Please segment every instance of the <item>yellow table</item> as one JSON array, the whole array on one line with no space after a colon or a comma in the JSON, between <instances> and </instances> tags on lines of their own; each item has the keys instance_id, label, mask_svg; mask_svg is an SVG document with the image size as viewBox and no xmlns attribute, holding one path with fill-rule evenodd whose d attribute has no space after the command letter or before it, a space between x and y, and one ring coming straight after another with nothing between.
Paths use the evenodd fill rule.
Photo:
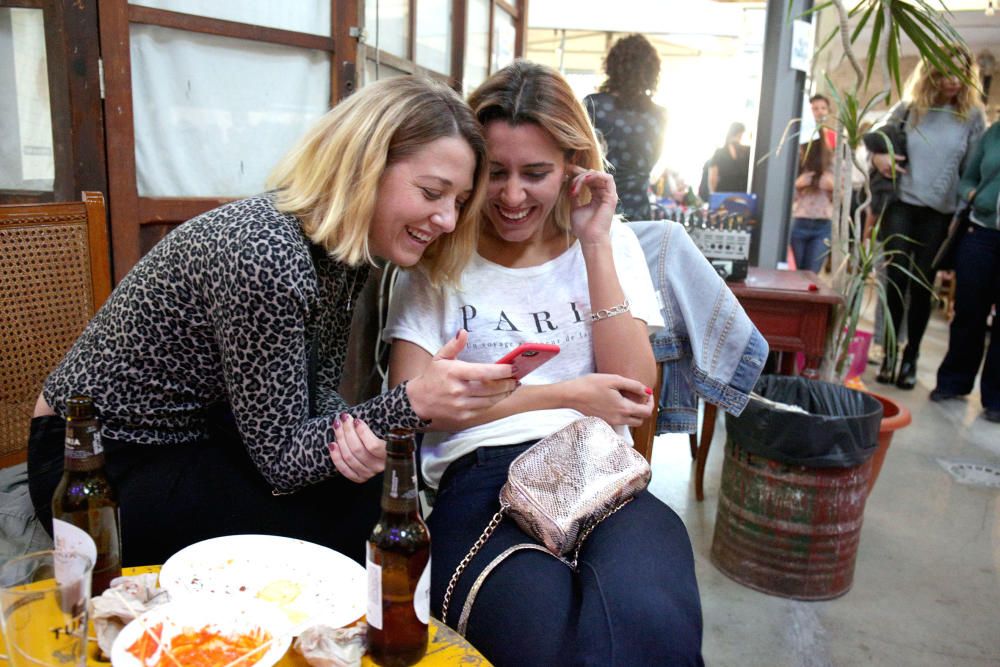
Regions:
<instances>
[{"instance_id":1,"label":"yellow table","mask_svg":"<svg viewBox=\"0 0 1000 667\"><path fill-rule=\"evenodd\" d=\"M489 662L472 647L465 639L449 628L432 618L430 622L430 639L427 653L418 665L429 667L441 667L453 665L490 666ZM278 663L276 667L308 667L308 663L291 647L288 652ZM105 667L111 664L99 658L99 650L95 642L90 642L87 667ZM124 568L123 575L135 575L159 572L160 566ZM366 654L362 661L363 667L375 667L375 663ZM8 667L7 661L0 658L0 667ZM6 650L5 642L0 641L0 645Z\"/></svg>"}]
</instances>

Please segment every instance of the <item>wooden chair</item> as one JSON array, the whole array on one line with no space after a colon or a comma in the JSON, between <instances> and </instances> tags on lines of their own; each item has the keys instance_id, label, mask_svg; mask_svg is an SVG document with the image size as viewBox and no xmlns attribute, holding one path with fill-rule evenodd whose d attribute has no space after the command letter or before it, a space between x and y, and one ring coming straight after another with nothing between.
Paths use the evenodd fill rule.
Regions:
<instances>
[{"instance_id":1,"label":"wooden chair","mask_svg":"<svg viewBox=\"0 0 1000 667\"><path fill-rule=\"evenodd\" d=\"M25 461L30 422L35 403L45 378L63 357L112 290L104 198L100 192L84 192L80 202L0 206L0 349L4 350L0 358L0 468Z\"/></svg>"},{"instance_id":2,"label":"wooden chair","mask_svg":"<svg viewBox=\"0 0 1000 667\"><path fill-rule=\"evenodd\" d=\"M638 427L631 427L634 449L640 453L651 464L653 443L656 432L658 409L661 392L663 370L662 365L657 364L657 376L653 388L654 392L652 398L655 407L653 413Z\"/></svg>"}]
</instances>

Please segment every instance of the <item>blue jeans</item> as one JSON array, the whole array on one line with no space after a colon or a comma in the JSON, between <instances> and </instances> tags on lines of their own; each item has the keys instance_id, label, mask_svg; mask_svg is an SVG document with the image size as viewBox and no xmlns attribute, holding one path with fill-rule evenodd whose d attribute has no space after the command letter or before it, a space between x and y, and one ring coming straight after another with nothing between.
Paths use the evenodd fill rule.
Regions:
<instances>
[{"instance_id":1,"label":"blue jeans","mask_svg":"<svg viewBox=\"0 0 1000 667\"><path fill-rule=\"evenodd\" d=\"M678 515L646 491L598 526L584 543L576 572L548 554L535 551L517 551L493 571L480 590L470 616L467 637L488 660L499 667L529 665L579 665L639 667L645 665L701 665L702 616L689 537ZM483 447L451 464L444 476L428 522L432 538L431 596L434 613L439 616L444 592L457 564L467 553L499 507L498 494L512 460L533 443L500 447ZM509 546L532 540L509 518L505 518L461 576L450 604L447 624L456 626L468 592L484 566Z\"/></svg>"},{"instance_id":2,"label":"blue jeans","mask_svg":"<svg viewBox=\"0 0 1000 667\"><path fill-rule=\"evenodd\" d=\"M798 269L818 272L829 250L828 242L830 241L832 229L832 221L827 219L803 218L795 217L793 221L790 242L795 260Z\"/></svg>"},{"instance_id":3,"label":"blue jeans","mask_svg":"<svg viewBox=\"0 0 1000 667\"><path fill-rule=\"evenodd\" d=\"M937 372L937 389L942 392L963 395L970 393L983 360L988 318L992 306L1000 304L1000 231L973 225L959 244L956 260L955 314L950 327L948 350ZM982 402L985 409L1000 410L1000 329L995 319L980 383Z\"/></svg>"}]
</instances>

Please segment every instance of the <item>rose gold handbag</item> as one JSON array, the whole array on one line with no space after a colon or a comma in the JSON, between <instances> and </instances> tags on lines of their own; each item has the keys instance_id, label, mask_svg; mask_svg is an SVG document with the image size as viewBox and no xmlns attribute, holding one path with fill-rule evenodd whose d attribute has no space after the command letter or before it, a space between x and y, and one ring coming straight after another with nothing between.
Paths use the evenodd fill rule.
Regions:
<instances>
[{"instance_id":1,"label":"rose gold handbag","mask_svg":"<svg viewBox=\"0 0 1000 667\"><path fill-rule=\"evenodd\" d=\"M510 547L489 563L474 583L463 607L457 630L464 636L474 599L486 578L497 565L517 550L530 549L548 552L575 570L580 550L584 541L596 525L619 510L648 485L651 474L649 463L604 421L594 416L578 420L541 440L518 456L510 465L507 481L500 491L500 509L490 521L483 533L457 567L446 589L442 606L442 618L446 623L449 604L459 577L495 530L505 514L510 515L522 530L542 544L524 543Z\"/></svg>"}]
</instances>

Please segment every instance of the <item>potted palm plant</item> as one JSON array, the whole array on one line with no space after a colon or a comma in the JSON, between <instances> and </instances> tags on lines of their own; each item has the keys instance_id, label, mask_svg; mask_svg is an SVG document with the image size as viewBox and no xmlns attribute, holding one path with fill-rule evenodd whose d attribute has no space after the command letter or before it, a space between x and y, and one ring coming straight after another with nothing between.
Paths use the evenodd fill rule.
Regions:
<instances>
[{"instance_id":1,"label":"potted palm plant","mask_svg":"<svg viewBox=\"0 0 1000 667\"><path fill-rule=\"evenodd\" d=\"M884 314L886 349L893 354L895 333L888 314L887 291L896 287L874 280L877 274L894 255L878 232L879 220L875 219L875 228L867 235L864 222L873 200L867 166L858 161L856 150L862 141L862 124L874 109L892 103L894 94L902 95L900 60L903 38L909 38L921 57L938 69L965 79L968 75L954 60L954 50L947 45L962 43L962 38L947 21L948 11L942 2L940 12L924 0L861 0L848 10L844 0L828 0L810 11L816 12L830 7L837 15L837 25L820 46L819 51L837 40L853 73L853 82L837 87L829 77L825 78L836 111L832 129L837 135L834 166L835 179L834 222L831 243L834 287L845 299L835 314L826 356L821 373L826 380L843 381L850 362L848 348L856 333L866 297L872 296ZM852 216L850 208L850 177L854 167L865 174L860 203ZM853 48L866 28L870 28L870 38L863 63ZM876 90L872 90L873 71L880 67L882 85ZM926 276L910 276L929 290ZM891 138L884 137L893 157Z\"/></svg>"},{"instance_id":2,"label":"potted palm plant","mask_svg":"<svg viewBox=\"0 0 1000 667\"><path fill-rule=\"evenodd\" d=\"M871 112L882 105L889 106L895 95L902 96L900 57L904 38L911 42L920 56L940 71L956 75L968 84L968 74L955 60L955 49L948 46L964 42L948 21L949 12L942 1L939 9L924 0L860 0L849 8L844 0L827 0L809 11L832 10L836 17L836 24L816 52L838 43L853 74L852 81L837 87L827 75L825 80L835 111L832 129L837 135L834 161L835 187L833 228L831 242L833 286L845 299L833 314L821 376L826 381L843 382L851 363L850 347L868 299L874 299L876 308L882 311L883 337L887 354L894 355L896 334L888 310L888 290L898 289L893 283L876 279L897 251L888 249L888 240L879 235L880 219L875 219L873 229L865 230L865 220L872 203L872 189L867 166L859 162L855 151L863 140L862 123ZM907 409L887 397L875 395L884 406L883 432L877 457L880 466L894 429L907 425L910 421ZM852 216L850 202L852 169L857 169L865 175L860 202ZM870 29L870 39L862 60L854 49L866 29ZM931 287L925 276L909 274L916 283L929 291ZM876 66L881 72L881 86L872 85ZM894 163L891 138L883 135Z\"/></svg>"}]
</instances>

